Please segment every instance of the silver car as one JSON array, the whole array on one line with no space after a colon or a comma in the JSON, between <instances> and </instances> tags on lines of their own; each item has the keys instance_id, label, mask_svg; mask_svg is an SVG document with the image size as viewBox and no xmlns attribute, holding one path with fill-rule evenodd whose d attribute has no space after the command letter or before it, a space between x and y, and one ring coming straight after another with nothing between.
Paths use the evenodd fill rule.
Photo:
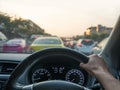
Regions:
<instances>
[{"instance_id":1,"label":"silver car","mask_svg":"<svg viewBox=\"0 0 120 90\"><path fill-rule=\"evenodd\" d=\"M92 51L95 45L95 44L94 40L88 39L82 39L78 40L78 41L75 47L75 49L76 51L81 52L87 55L89 55L93 54L93 51Z\"/></svg>"}]
</instances>

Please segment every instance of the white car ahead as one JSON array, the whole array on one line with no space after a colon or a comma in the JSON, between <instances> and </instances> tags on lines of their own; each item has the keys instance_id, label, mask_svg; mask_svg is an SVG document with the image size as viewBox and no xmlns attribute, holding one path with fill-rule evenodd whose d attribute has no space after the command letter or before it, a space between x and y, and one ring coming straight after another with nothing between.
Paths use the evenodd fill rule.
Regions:
<instances>
[{"instance_id":1,"label":"white car ahead","mask_svg":"<svg viewBox=\"0 0 120 90\"><path fill-rule=\"evenodd\" d=\"M96 43L95 44L94 40L88 39L82 39L78 40L78 41L75 47L75 49L76 51L81 52L87 55L89 55L93 54L93 51L92 51Z\"/></svg>"}]
</instances>

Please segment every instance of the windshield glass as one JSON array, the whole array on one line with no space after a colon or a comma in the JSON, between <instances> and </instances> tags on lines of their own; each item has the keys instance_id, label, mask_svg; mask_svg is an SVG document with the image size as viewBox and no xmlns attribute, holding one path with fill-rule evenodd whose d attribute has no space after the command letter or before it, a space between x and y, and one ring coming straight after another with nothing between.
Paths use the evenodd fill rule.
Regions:
<instances>
[{"instance_id":1,"label":"windshield glass","mask_svg":"<svg viewBox=\"0 0 120 90\"><path fill-rule=\"evenodd\" d=\"M0 51L2 53L31 53L31 50L35 52L47 48L54 48L58 47L57 43L58 45L60 43L59 48L70 48L76 51L81 52L81 48L85 45L89 46L94 45L88 50L87 50L90 47L86 47L87 49L82 49L82 53L89 55L93 54L93 50L95 45L97 46L102 40L109 36L112 31L115 24L119 16L120 8L120 1L118 0L0 0ZM12 48L16 46L12 44L11 45L12 47L7 48L6 44L12 43L16 44L21 42L20 39L24 40L24 44L20 45L18 50L18 48ZM52 38L51 40L51 37L59 37L58 39ZM83 40L82 42L78 43L80 41L78 40ZM46 37L50 37L46 39L43 39L46 38ZM33 44L38 44L40 45L35 45ZM52 44L56 44L55 45L52 46ZM2 32L3 35L1 35ZM14 40L17 39L19 40Z\"/></svg>"}]
</instances>

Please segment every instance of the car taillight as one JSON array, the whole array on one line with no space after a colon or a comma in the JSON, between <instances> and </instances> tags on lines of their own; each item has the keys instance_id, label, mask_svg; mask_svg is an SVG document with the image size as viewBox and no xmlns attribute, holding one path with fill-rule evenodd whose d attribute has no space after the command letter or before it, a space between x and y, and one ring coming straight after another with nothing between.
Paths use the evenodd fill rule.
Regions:
<instances>
[{"instance_id":1,"label":"car taillight","mask_svg":"<svg viewBox=\"0 0 120 90\"><path fill-rule=\"evenodd\" d=\"M82 47L82 44L78 44L78 46Z\"/></svg>"}]
</instances>

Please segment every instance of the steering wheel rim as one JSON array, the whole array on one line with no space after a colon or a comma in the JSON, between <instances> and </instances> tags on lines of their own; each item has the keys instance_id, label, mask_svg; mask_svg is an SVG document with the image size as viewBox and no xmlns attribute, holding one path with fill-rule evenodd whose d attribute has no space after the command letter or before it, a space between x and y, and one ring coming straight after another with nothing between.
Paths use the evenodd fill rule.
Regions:
<instances>
[{"instance_id":1,"label":"steering wheel rim","mask_svg":"<svg viewBox=\"0 0 120 90\"><path fill-rule=\"evenodd\" d=\"M44 90L65 90L68 89L68 87L65 86L73 86L69 88L69 90L73 90L74 89L74 90L90 90L86 88L86 87L69 82L66 81L60 81L60 80L51 80L51 81L45 81L43 83L41 82L35 84L31 84L31 85L21 85L17 83L18 78L22 75L23 72L25 72L25 70L28 68L28 66L36 62L34 60L37 60L38 58L44 56L44 55L65 54L65 55L69 55L70 56L72 55L74 57L76 58L75 60L77 60L78 62L80 62L80 63L83 62L83 63L87 63L89 59L89 57L86 56L87 56L81 53L78 53L78 52L72 50L67 48L50 48L50 49L46 49L36 52L31 55L24 60L23 60L23 62L21 62L21 64L18 65L14 71L14 72L13 71L6 85L6 90L33 90L34 87L34 90L40 90L41 87L44 87L45 88L46 87L46 85L49 86L49 88L45 89ZM55 86L53 88L50 89L51 86ZM57 85L53 85L53 84L57 84ZM63 87L61 88L61 84ZM38 89L35 88L38 87ZM74 87L73 89L72 87ZM43 90L42 88L41 90ZM36 61L37 62L37 61ZM59 85L60 84L60 85ZM50 86L49 85L50 85Z\"/></svg>"}]
</instances>

